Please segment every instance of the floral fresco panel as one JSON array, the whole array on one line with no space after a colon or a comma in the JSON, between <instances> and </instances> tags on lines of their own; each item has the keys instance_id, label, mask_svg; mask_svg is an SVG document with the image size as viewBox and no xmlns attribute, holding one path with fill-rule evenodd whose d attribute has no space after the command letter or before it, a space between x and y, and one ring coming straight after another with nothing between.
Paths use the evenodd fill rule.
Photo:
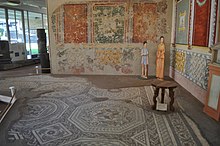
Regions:
<instances>
[{"instance_id":1,"label":"floral fresco panel","mask_svg":"<svg viewBox=\"0 0 220 146\"><path fill-rule=\"evenodd\" d=\"M108 5L94 5L93 10L93 42L98 43L123 43L125 39L125 31L126 33L125 26L125 17L126 9L124 5L121 5L112 4Z\"/></svg>"},{"instance_id":2,"label":"floral fresco panel","mask_svg":"<svg viewBox=\"0 0 220 146\"><path fill-rule=\"evenodd\" d=\"M133 17L133 42L135 43L139 43L145 41L146 39L151 41L154 42L155 42L157 38L157 34L158 18L157 7L156 3L139 3L133 5L134 16ZM164 11L163 9L160 11Z\"/></svg>"}]
</instances>

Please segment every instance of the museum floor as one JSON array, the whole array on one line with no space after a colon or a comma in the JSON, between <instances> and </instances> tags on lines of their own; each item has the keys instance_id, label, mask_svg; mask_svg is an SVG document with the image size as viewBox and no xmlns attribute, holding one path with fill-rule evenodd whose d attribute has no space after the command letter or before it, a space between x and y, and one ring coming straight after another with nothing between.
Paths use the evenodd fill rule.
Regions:
<instances>
[{"instance_id":1,"label":"museum floor","mask_svg":"<svg viewBox=\"0 0 220 146\"><path fill-rule=\"evenodd\" d=\"M173 112L161 112L151 110L153 89L150 85L154 79L154 76L147 80L142 80L137 76L51 76L50 74L38 75L35 74L34 65L13 70L0 72L0 94L9 95L8 87L14 85L17 89L16 97L18 99L3 121L0 126L0 145L10 145L14 146L33 145L92 145L108 145L114 146L135 145L139 146L146 145L212 145L216 146L220 145L220 124L203 113L203 105L198 101L188 92L180 86L175 90L175 101L174 105L176 110ZM166 80L172 80L167 77Z\"/></svg>"}]
</instances>

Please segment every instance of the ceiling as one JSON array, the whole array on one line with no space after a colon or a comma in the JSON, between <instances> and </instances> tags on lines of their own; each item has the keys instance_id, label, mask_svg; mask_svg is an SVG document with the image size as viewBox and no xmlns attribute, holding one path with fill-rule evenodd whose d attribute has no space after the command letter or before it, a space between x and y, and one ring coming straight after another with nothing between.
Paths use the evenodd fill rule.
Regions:
<instances>
[{"instance_id":1,"label":"ceiling","mask_svg":"<svg viewBox=\"0 0 220 146\"><path fill-rule=\"evenodd\" d=\"M32 7L46 8L46 0L21 0L23 5L34 6Z\"/></svg>"},{"instance_id":2,"label":"ceiling","mask_svg":"<svg viewBox=\"0 0 220 146\"><path fill-rule=\"evenodd\" d=\"M15 9L24 10L40 13L45 13L46 15L47 11L47 5L46 1L48 0L0 0L0 7L3 7Z\"/></svg>"},{"instance_id":3,"label":"ceiling","mask_svg":"<svg viewBox=\"0 0 220 146\"><path fill-rule=\"evenodd\" d=\"M20 6L27 7L32 7L40 9L46 9L46 0L0 0L0 6L7 6L5 7L9 6L8 7L12 6L16 7L17 6L22 7Z\"/></svg>"}]
</instances>

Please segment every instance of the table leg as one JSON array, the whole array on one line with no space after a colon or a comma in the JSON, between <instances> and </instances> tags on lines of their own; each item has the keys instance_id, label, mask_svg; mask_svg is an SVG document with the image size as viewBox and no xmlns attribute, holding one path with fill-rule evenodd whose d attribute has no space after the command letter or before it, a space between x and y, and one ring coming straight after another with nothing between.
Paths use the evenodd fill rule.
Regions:
<instances>
[{"instance_id":1,"label":"table leg","mask_svg":"<svg viewBox=\"0 0 220 146\"><path fill-rule=\"evenodd\" d=\"M165 90L166 89L162 88L161 97L161 103L164 103L164 100Z\"/></svg>"},{"instance_id":2,"label":"table leg","mask_svg":"<svg viewBox=\"0 0 220 146\"><path fill-rule=\"evenodd\" d=\"M170 110L173 111L176 109L173 107L174 99L174 90L175 89L171 88L169 90L169 97L171 98L170 105Z\"/></svg>"},{"instance_id":3,"label":"table leg","mask_svg":"<svg viewBox=\"0 0 220 146\"><path fill-rule=\"evenodd\" d=\"M157 109L156 108L157 100L156 99L159 93L159 88L156 88L154 91L154 95L153 99L154 105L152 107L153 110Z\"/></svg>"}]
</instances>

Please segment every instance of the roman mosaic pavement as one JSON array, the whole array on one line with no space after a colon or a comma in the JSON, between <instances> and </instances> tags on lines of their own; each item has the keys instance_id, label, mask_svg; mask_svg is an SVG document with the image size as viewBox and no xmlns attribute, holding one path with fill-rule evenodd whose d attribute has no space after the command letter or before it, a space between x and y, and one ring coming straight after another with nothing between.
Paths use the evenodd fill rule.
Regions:
<instances>
[{"instance_id":1,"label":"roman mosaic pavement","mask_svg":"<svg viewBox=\"0 0 220 146\"><path fill-rule=\"evenodd\" d=\"M38 76L33 76L13 78L8 78L1 81L0 88L7 91L9 86L14 85L17 89L17 94L18 101L25 98L25 101L20 108L21 117L12 122L8 130L8 142L12 144L19 140L23 141L25 145L39 145L92 146L147 146L162 145L166 146L185 145L209 145L201 135L195 124L183 113L176 103L176 112L160 112L151 110L153 92L153 88L149 86L143 87L137 87L114 89L99 89L83 78L77 77L70 77L60 78L42 75ZM18 94L24 92L28 94Z\"/></svg>"}]
</instances>

